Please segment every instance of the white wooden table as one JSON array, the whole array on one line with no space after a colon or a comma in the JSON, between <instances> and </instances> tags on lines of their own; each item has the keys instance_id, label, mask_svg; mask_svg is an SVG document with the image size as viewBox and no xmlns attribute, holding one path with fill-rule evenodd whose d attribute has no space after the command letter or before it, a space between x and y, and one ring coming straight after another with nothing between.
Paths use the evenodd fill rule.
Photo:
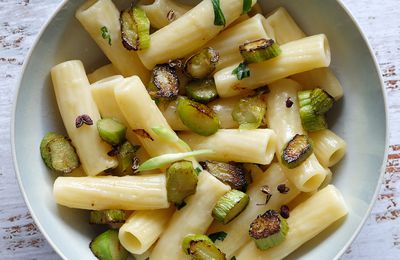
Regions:
<instances>
[{"instance_id":1,"label":"white wooden table","mask_svg":"<svg viewBox=\"0 0 400 260\"><path fill-rule=\"evenodd\" d=\"M39 30L44 23L62 0L0 0L0 259L60 259L35 226L21 195L13 169L10 144L10 121L13 97L23 61ZM400 259L400 69L400 35L400 0L342 0L355 16L369 40L377 56L385 83L385 88L388 99L390 126L390 145L389 156L383 185L374 208L366 224L357 238L347 250L342 259Z\"/></svg>"}]
</instances>

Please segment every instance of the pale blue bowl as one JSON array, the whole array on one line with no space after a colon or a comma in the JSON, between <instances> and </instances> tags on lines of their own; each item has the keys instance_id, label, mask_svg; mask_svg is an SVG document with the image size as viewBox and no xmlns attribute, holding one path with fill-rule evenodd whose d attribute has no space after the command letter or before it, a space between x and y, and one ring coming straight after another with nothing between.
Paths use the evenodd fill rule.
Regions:
<instances>
[{"instance_id":1,"label":"pale blue bowl","mask_svg":"<svg viewBox=\"0 0 400 260\"><path fill-rule=\"evenodd\" d=\"M340 3L334 0L307 0L299 1L269 0L264 2L265 12L279 6L285 6L308 35L324 33L328 36L332 52L332 67L345 88L345 98L336 105L334 114L330 118L331 128L348 142L348 151L344 160L336 167L333 182L342 191L350 211L348 217L316 237L290 256L294 259L300 257L310 259L331 259L340 256L355 237L368 216L377 194L381 181L386 154L387 115L380 73L371 50L359 28L350 14ZM23 195L35 221L49 242L60 256L67 259L95 259L88 247L90 240L96 235L96 230L87 223L87 212L80 210L73 210L57 206L52 198L52 186L55 177L47 169L40 158L39 145L42 138L48 131L64 132L51 84L49 73L51 67L61 62L72 59L81 59L89 72L106 63L106 58L74 17L75 10L84 1L63 1L56 13L41 32L25 63L18 92L15 100L12 130L13 153L15 167Z\"/></svg>"}]
</instances>

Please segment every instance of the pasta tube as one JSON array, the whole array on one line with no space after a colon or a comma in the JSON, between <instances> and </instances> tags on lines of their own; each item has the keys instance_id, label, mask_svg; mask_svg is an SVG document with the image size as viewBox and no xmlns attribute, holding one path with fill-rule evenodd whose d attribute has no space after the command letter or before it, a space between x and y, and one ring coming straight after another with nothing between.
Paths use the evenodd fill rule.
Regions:
<instances>
[{"instance_id":1,"label":"pasta tube","mask_svg":"<svg viewBox=\"0 0 400 260\"><path fill-rule=\"evenodd\" d=\"M228 97L237 95L248 92L250 89L254 89L291 75L321 67L325 67L329 66L331 58L329 45L325 35L321 34L291 42L281 46L282 52L278 57L263 62L250 64L248 65L250 72L250 76L239 81L236 75L232 73L239 64L233 65L221 70L214 74L214 78L218 94L222 97Z\"/></svg>"},{"instance_id":2,"label":"pasta tube","mask_svg":"<svg viewBox=\"0 0 400 260\"><path fill-rule=\"evenodd\" d=\"M90 86L83 65L81 61L74 60L61 63L55 66L51 70L51 75L57 102L61 116L69 137L75 147L83 168L87 175L93 176L98 174L107 169L115 167L117 163L116 159L108 156L107 153L111 150L111 146L101 140L96 127L96 123L100 118L100 114L92 97L90 91ZM78 128L76 126L76 121L77 117L83 115L88 115L93 122L93 125L84 125Z\"/></svg>"},{"instance_id":3,"label":"pasta tube","mask_svg":"<svg viewBox=\"0 0 400 260\"><path fill-rule=\"evenodd\" d=\"M198 160L213 160L225 162L233 161L238 162L256 163L265 165L270 163L274 157L276 146L276 136L275 132L269 129L242 130L236 129L220 129L213 135L207 137L198 135L194 133L188 132L180 133L179 137L187 143L193 150L206 149L211 149L215 151L215 153L207 155L203 155L197 156Z\"/></svg>"},{"instance_id":4,"label":"pasta tube","mask_svg":"<svg viewBox=\"0 0 400 260\"><path fill-rule=\"evenodd\" d=\"M199 176L199 178L196 193L188 198L186 201L187 205L174 213L166 229L162 234L151 254L150 259L166 260L175 259L185 259L185 255L181 248L181 244L184 237L189 234L204 234L207 230L213 219L211 213L215 204L222 195L229 191L229 186L223 184L207 172L203 171Z\"/></svg>"},{"instance_id":5,"label":"pasta tube","mask_svg":"<svg viewBox=\"0 0 400 260\"><path fill-rule=\"evenodd\" d=\"M148 69L152 69L155 65L165 63L171 60L183 57L193 52L217 35L220 31L224 29L224 26L220 26L214 25L214 16L212 0L206 0L201 2L179 19L151 34L151 44L150 48L138 52L139 57L143 63ZM226 25L230 24L241 15L243 6L243 0L220 0L220 6L226 21ZM252 6L256 1L252 0Z\"/></svg>"},{"instance_id":6,"label":"pasta tube","mask_svg":"<svg viewBox=\"0 0 400 260\"><path fill-rule=\"evenodd\" d=\"M301 39L306 37L306 35L299 27L284 7L280 7L267 16L265 24L266 30L269 35L279 44L284 44L289 42L295 40Z\"/></svg>"},{"instance_id":7,"label":"pasta tube","mask_svg":"<svg viewBox=\"0 0 400 260\"><path fill-rule=\"evenodd\" d=\"M320 131L309 133L309 135L313 141L314 147L314 152L318 159L321 164L325 167L330 167L336 164L342 159L345 154L346 150L346 142L341 138L331 131L327 129Z\"/></svg>"},{"instance_id":8,"label":"pasta tube","mask_svg":"<svg viewBox=\"0 0 400 260\"><path fill-rule=\"evenodd\" d=\"M140 131L138 138L150 156L156 156L169 153L184 152L183 148L177 144L175 145L166 142L153 132L152 128L157 127L164 127L172 130L155 103L151 98L141 80L138 77L134 76L125 79L123 83L115 87L114 93L117 103L127 122L131 129Z\"/></svg>"},{"instance_id":9,"label":"pasta tube","mask_svg":"<svg viewBox=\"0 0 400 260\"><path fill-rule=\"evenodd\" d=\"M244 211L229 223L224 225L214 221L208 232L211 233L223 231L229 235L222 241L217 242L218 248L227 255L227 259L231 258L237 250L251 240L248 234L250 224L256 216L263 213L268 209L273 209L278 210L280 206L288 203L300 193L300 192L286 177L281 166L277 163L272 163L265 173L260 170L257 172L252 170L253 182L248 188L247 193L250 198L250 202ZM267 195L261 192L261 188L266 185L269 187L272 195L268 203L264 205ZM277 185L283 184L290 190L285 194L281 194L277 189Z\"/></svg>"},{"instance_id":10,"label":"pasta tube","mask_svg":"<svg viewBox=\"0 0 400 260\"><path fill-rule=\"evenodd\" d=\"M287 220L289 228L286 238L281 244L263 251L258 249L253 241L246 244L235 257L239 260L255 259L283 259L303 244L321 232L337 220L347 215L348 211L342 196L338 189L332 185L328 185L327 187L319 191L309 199L295 208L294 210L290 212L290 216Z\"/></svg>"},{"instance_id":11,"label":"pasta tube","mask_svg":"<svg viewBox=\"0 0 400 260\"><path fill-rule=\"evenodd\" d=\"M239 51L239 46L243 44L247 41L257 40L263 38L269 39L264 26L265 18L261 14L257 14L257 15L223 31L217 36L212 40L206 44L207 47L211 47L217 51L218 51L220 59L217 64L216 71L226 67L232 64L242 61L243 59Z\"/></svg>"},{"instance_id":12,"label":"pasta tube","mask_svg":"<svg viewBox=\"0 0 400 260\"><path fill-rule=\"evenodd\" d=\"M165 228L168 221L173 213L173 208L166 209L149 211L134 211L131 215L121 227L119 230L119 240L125 249L126 249L133 254L141 254L145 252L153 245Z\"/></svg>"},{"instance_id":13,"label":"pasta tube","mask_svg":"<svg viewBox=\"0 0 400 260\"><path fill-rule=\"evenodd\" d=\"M164 174L154 174L156 175L132 176L117 177L113 176L79 177L58 177L54 183L53 192L55 200L58 204L68 207L73 208L93 210L116 209L131 210L146 210L168 208L169 204L167 200L166 179Z\"/></svg>"},{"instance_id":14,"label":"pasta tube","mask_svg":"<svg viewBox=\"0 0 400 260\"><path fill-rule=\"evenodd\" d=\"M283 44L304 38L306 35L299 27L284 7L276 9L266 20L265 25L268 34L276 40L278 44ZM320 87L326 91L337 100L343 97L343 88L331 69L327 68L318 68L313 70L293 75L290 77L300 83L304 88L309 89Z\"/></svg>"},{"instance_id":15,"label":"pasta tube","mask_svg":"<svg viewBox=\"0 0 400 260\"><path fill-rule=\"evenodd\" d=\"M328 93L336 100L338 100L342 98L344 94L343 88L341 84L330 68L320 68L297 74L291 76L292 79L298 82L302 85L304 89L313 89L319 87L326 91Z\"/></svg>"},{"instance_id":16,"label":"pasta tube","mask_svg":"<svg viewBox=\"0 0 400 260\"><path fill-rule=\"evenodd\" d=\"M103 79L109 77L120 74L119 73L118 70L111 64L107 64L97 69L93 72L87 75L88 79L91 84L95 83L95 82Z\"/></svg>"},{"instance_id":17,"label":"pasta tube","mask_svg":"<svg viewBox=\"0 0 400 260\"><path fill-rule=\"evenodd\" d=\"M123 47L121 39L120 20L119 22L120 13L119 11L111 0L89 0L82 5L77 11L75 15L85 29L120 73L124 76L138 75L144 82L149 82L150 75L149 71L143 66L135 52L128 51ZM106 32L103 36L102 30Z\"/></svg>"},{"instance_id":18,"label":"pasta tube","mask_svg":"<svg viewBox=\"0 0 400 260\"><path fill-rule=\"evenodd\" d=\"M166 0L155 0L154 3L147 5L139 5L145 12L152 26L157 29L164 27L182 16L193 7L186 5L176 2L178 1Z\"/></svg>"},{"instance_id":19,"label":"pasta tube","mask_svg":"<svg viewBox=\"0 0 400 260\"><path fill-rule=\"evenodd\" d=\"M299 106L297 100L297 92L302 88L299 84L292 80L284 79L269 85L270 91L267 98L267 118L268 124L277 134L277 156L280 161L280 155L282 150L289 141L297 134L304 134L299 113ZM327 175L327 171L318 161L314 154L311 154L302 164L295 168L291 169L284 167L287 178L296 185L298 189L304 192L309 192L317 189L321 184ZM291 107L286 107L286 102L289 98L293 103Z\"/></svg>"},{"instance_id":20,"label":"pasta tube","mask_svg":"<svg viewBox=\"0 0 400 260\"><path fill-rule=\"evenodd\" d=\"M93 98L94 99L102 117L103 118L111 118L115 119L123 124L128 128L129 125L122 113L118 105L114 96L114 91L115 87L123 83L124 79L122 76L118 75L119 76L112 76L98 81L91 85L91 90ZM139 144L140 142L139 140L133 132L131 128L129 128L126 134L126 138L133 144Z\"/></svg>"}]
</instances>

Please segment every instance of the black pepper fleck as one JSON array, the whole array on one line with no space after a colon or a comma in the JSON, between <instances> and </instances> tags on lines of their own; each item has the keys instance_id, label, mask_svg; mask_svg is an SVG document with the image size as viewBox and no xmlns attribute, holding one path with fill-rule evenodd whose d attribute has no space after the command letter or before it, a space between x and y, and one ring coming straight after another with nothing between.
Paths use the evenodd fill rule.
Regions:
<instances>
[{"instance_id":1,"label":"black pepper fleck","mask_svg":"<svg viewBox=\"0 0 400 260\"><path fill-rule=\"evenodd\" d=\"M290 97L286 100L286 106L287 108L291 108L293 105L294 104Z\"/></svg>"},{"instance_id":2,"label":"black pepper fleck","mask_svg":"<svg viewBox=\"0 0 400 260\"><path fill-rule=\"evenodd\" d=\"M280 214L283 218L288 219L290 215L289 212L289 207L286 205L282 205L280 209Z\"/></svg>"},{"instance_id":3,"label":"black pepper fleck","mask_svg":"<svg viewBox=\"0 0 400 260\"><path fill-rule=\"evenodd\" d=\"M288 188L285 184L281 184L277 186L277 190L282 194L286 194L290 191L289 186Z\"/></svg>"},{"instance_id":4,"label":"black pepper fleck","mask_svg":"<svg viewBox=\"0 0 400 260\"><path fill-rule=\"evenodd\" d=\"M117 146L113 146L111 151L110 151L106 154L109 156L117 156L119 153L119 148L121 147Z\"/></svg>"}]
</instances>

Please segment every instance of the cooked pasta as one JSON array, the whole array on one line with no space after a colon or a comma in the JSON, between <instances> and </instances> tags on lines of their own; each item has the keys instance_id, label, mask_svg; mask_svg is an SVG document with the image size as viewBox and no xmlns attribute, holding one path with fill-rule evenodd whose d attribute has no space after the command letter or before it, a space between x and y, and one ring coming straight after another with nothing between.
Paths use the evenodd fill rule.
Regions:
<instances>
[{"instance_id":1,"label":"cooked pasta","mask_svg":"<svg viewBox=\"0 0 400 260\"><path fill-rule=\"evenodd\" d=\"M329 45L326 36L321 34L294 41L281 46L282 54L275 58L257 63L253 63L248 65L251 75L252 76L239 80L236 75L232 73L239 64L234 64L215 73L214 77L218 93L222 97L228 97L238 95L273 82L280 79L299 73L317 68L329 66L331 58Z\"/></svg>"}]
</instances>

